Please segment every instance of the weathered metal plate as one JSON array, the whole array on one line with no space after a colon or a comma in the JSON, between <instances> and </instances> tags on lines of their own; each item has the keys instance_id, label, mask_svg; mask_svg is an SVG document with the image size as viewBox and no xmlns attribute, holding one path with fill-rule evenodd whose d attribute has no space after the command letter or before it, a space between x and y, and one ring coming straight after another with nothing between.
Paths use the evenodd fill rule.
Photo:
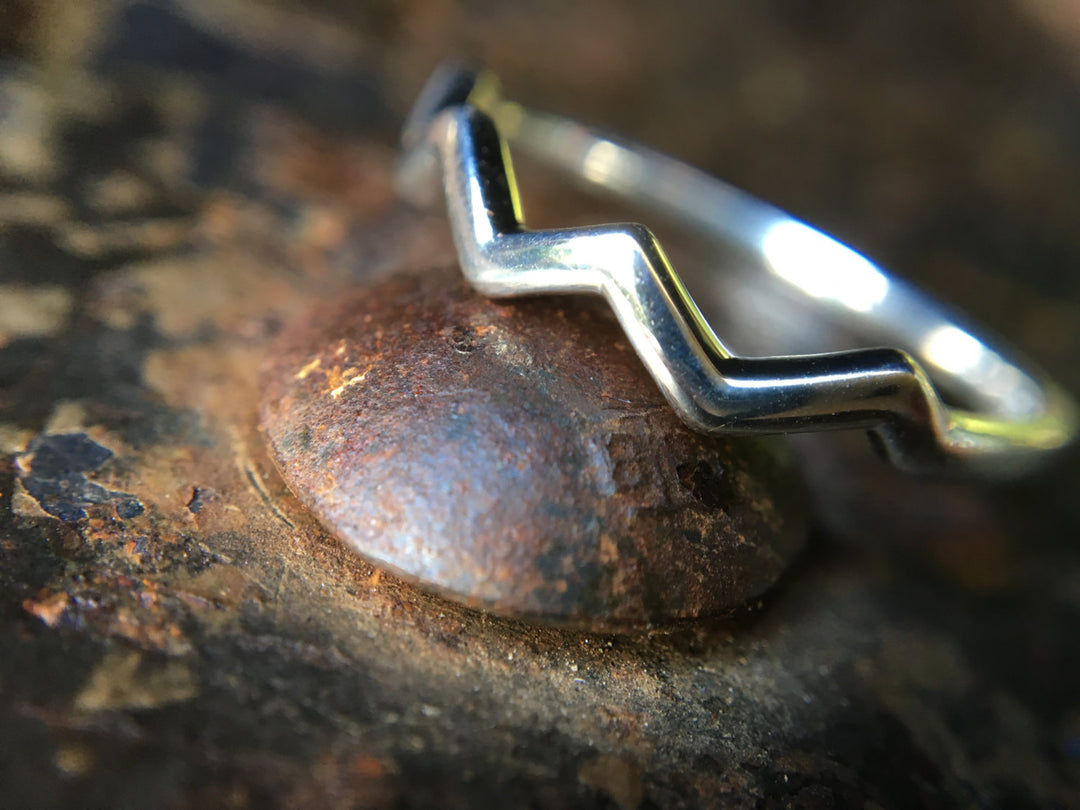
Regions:
<instances>
[{"instance_id":1,"label":"weathered metal plate","mask_svg":"<svg viewBox=\"0 0 1080 810\"><path fill-rule=\"evenodd\" d=\"M659 146L843 235L1010 338L1073 391L1080 391L1080 148L1080 83L1068 70L1080 48L1058 47L1027 16L1035 9L1060 38L1076 37L1047 3L584 3L491 4L128 0L70 4L9 0L0 6L0 163L0 802L4 807L257 808L863 808L1076 807L1080 791L1080 454L1030 484L991 491L911 481L877 461L860 435L818 435L803 449L815 504L812 542L778 585L733 620L681 622L662 632L609 635L502 619L433 596L375 568L325 532L278 478L257 428L257 367L281 323L379 273L453 257L440 217L421 219L394 205L389 183L397 125L435 59L446 53L480 54L520 97ZM528 218L539 226L603 220L568 197L562 179L529 176ZM679 244L660 233L682 270Z\"/></svg>"},{"instance_id":2,"label":"weathered metal plate","mask_svg":"<svg viewBox=\"0 0 1080 810\"><path fill-rule=\"evenodd\" d=\"M760 594L774 583L806 539L807 512L800 475L783 440L706 437L686 429L667 405L602 301L581 297L555 297L503 304L473 293L454 266L381 283L318 308L283 336L271 351L263 375L262 421L280 468L293 490L334 533L370 560L469 603L517 614L594 625L627 625L720 614Z\"/></svg>"}]
</instances>

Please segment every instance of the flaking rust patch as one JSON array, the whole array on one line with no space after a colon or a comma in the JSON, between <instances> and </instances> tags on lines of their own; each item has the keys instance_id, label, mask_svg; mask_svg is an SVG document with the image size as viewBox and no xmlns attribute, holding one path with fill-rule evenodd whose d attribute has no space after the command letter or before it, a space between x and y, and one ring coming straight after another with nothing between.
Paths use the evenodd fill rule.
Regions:
<instances>
[{"instance_id":1,"label":"flaking rust patch","mask_svg":"<svg viewBox=\"0 0 1080 810\"><path fill-rule=\"evenodd\" d=\"M55 405L50 414L47 424L42 432L46 434L54 434L84 432L89 433L85 407L82 402L75 400L61 400Z\"/></svg>"},{"instance_id":2,"label":"flaking rust patch","mask_svg":"<svg viewBox=\"0 0 1080 810\"><path fill-rule=\"evenodd\" d=\"M23 453L34 435L34 431L9 423L0 423L0 454L9 455L14 455Z\"/></svg>"},{"instance_id":3,"label":"flaking rust patch","mask_svg":"<svg viewBox=\"0 0 1080 810\"><path fill-rule=\"evenodd\" d=\"M73 299L70 291L62 287L49 285L0 284L0 348L18 338L35 337L48 337L59 331L67 321L73 305Z\"/></svg>"},{"instance_id":4,"label":"flaking rust patch","mask_svg":"<svg viewBox=\"0 0 1080 810\"><path fill-rule=\"evenodd\" d=\"M187 665L178 660L152 661L136 651L108 652L94 669L74 701L75 709L86 712L134 709L150 709L191 699L199 695L199 686L195 676Z\"/></svg>"},{"instance_id":5,"label":"flaking rust patch","mask_svg":"<svg viewBox=\"0 0 1080 810\"><path fill-rule=\"evenodd\" d=\"M321 361L321 357L316 356L299 370L295 376L295 380L304 380L313 371L319 368Z\"/></svg>"},{"instance_id":6,"label":"flaking rust patch","mask_svg":"<svg viewBox=\"0 0 1080 810\"><path fill-rule=\"evenodd\" d=\"M15 479L13 485L12 500L12 512L20 517L37 519L54 517L43 509L37 500L27 492L21 480Z\"/></svg>"},{"instance_id":7,"label":"flaking rust patch","mask_svg":"<svg viewBox=\"0 0 1080 810\"><path fill-rule=\"evenodd\" d=\"M208 602L234 607L249 598L263 598L262 588L239 567L226 564L219 564L210 567L195 575L181 574L172 586L175 590L195 596Z\"/></svg>"},{"instance_id":8,"label":"flaking rust patch","mask_svg":"<svg viewBox=\"0 0 1080 810\"><path fill-rule=\"evenodd\" d=\"M99 505L112 505L117 516L122 519L133 518L143 513L145 508L138 498L126 492L111 490L88 478L86 474L96 471L113 457L113 451L95 442L84 432L40 434L30 442L25 453L17 456L16 461L20 482L26 495L34 499L46 513L66 522L74 522L86 517L88 508Z\"/></svg>"},{"instance_id":9,"label":"flaking rust patch","mask_svg":"<svg viewBox=\"0 0 1080 810\"><path fill-rule=\"evenodd\" d=\"M26 599L23 603L24 610L38 618L50 628L56 627L70 603L70 596L65 592L51 592L45 591L35 599Z\"/></svg>"},{"instance_id":10,"label":"flaking rust patch","mask_svg":"<svg viewBox=\"0 0 1080 810\"><path fill-rule=\"evenodd\" d=\"M222 250L181 257L171 256L131 265L109 273L96 280L88 297L88 306L96 317L118 328L128 327L141 316L151 317L160 336L177 341L189 341L212 332L244 342L259 336L268 319L287 319L293 305L303 305L304 294L286 274L258 263L237 251ZM175 225L177 229L190 227L182 222ZM222 267L228 267L230 272L222 272Z\"/></svg>"},{"instance_id":11,"label":"flaking rust patch","mask_svg":"<svg viewBox=\"0 0 1080 810\"><path fill-rule=\"evenodd\" d=\"M342 374L343 381L337 386L330 391L331 398L336 399L347 389L364 381L369 373L374 367L374 365L369 365L364 371L360 372L354 367L345 370Z\"/></svg>"}]
</instances>

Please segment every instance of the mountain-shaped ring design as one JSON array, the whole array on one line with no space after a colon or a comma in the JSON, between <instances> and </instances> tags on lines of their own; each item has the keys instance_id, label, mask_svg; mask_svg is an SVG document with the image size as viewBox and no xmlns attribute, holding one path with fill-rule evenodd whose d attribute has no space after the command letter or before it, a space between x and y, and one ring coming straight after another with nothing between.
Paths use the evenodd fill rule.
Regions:
<instances>
[{"instance_id":1,"label":"mountain-shaped ring design","mask_svg":"<svg viewBox=\"0 0 1080 810\"><path fill-rule=\"evenodd\" d=\"M602 136L566 119L534 112L504 99L492 77L450 63L438 69L419 98L403 136L405 152L398 178L408 197L429 202L436 198L439 178L462 270L477 291L495 297L573 293L600 294L608 301L632 345L673 408L693 430L730 433L795 432L850 428L868 429L888 458L907 471L1007 477L1026 471L1073 440L1077 425L1075 405L1063 390L984 341L939 304L838 241L754 197L661 154ZM764 271L864 332L887 340L888 347L809 355L742 358L729 350L707 323L651 231L635 223L530 232L524 224L516 181L503 133L524 150L573 175L749 251ZM928 371L970 408L948 406L936 390Z\"/></svg>"}]
</instances>

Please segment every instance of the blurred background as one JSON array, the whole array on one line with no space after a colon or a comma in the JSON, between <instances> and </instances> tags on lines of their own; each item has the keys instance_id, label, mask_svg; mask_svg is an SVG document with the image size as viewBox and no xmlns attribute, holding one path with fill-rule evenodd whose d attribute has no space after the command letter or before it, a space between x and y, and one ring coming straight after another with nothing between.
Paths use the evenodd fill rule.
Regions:
<instances>
[{"instance_id":1,"label":"blurred background","mask_svg":"<svg viewBox=\"0 0 1080 810\"><path fill-rule=\"evenodd\" d=\"M733 620L623 637L538 628L474 613L415 590L355 559L305 515L267 461L255 423L258 364L273 334L311 303L401 269L454 261L440 217L406 209L392 193L397 130L426 75L441 58L460 55L494 68L512 97L634 138L685 159L822 227L1003 334L1076 394L1080 388L1080 9L1076 0L645 2L125 0L0 0L0 794L6 807L702 807L1080 807L1080 468L1075 452L1033 481L990 489L905 480L867 453L861 436L804 446L816 526L808 551L773 596ZM526 166L526 208L537 224L593 220L608 204L567 194L562 183Z\"/></svg>"}]
</instances>

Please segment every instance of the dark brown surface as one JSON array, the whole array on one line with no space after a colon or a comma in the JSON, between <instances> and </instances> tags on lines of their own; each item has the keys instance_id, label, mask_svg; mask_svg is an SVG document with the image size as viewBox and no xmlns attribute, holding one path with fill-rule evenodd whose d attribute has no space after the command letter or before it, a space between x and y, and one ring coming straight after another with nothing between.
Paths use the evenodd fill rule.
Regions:
<instances>
[{"instance_id":1,"label":"dark brown surface","mask_svg":"<svg viewBox=\"0 0 1080 810\"><path fill-rule=\"evenodd\" d=\"M637 625L728 613L773 585L806 539L806 506L792 454L782 442L708 438L686 430L662 397L602 301L568 298L498 304L471 291L456 265L407 274L315 309L273 344L263 369L262 423L281 471L297 496L337 535L366 557L479 608L595 627Z\"/></svg>"},{"instance_id":2,"label":"dark brown surface","mask_svg":"<svg viewBox=\"0 0 1080 810\"><path fill-rule=\"evenodd\" d=\"M1080 195L1080 67L1061 3L713 2L550 4L161 2L19 3L0 45L12 59L0 66L0 333L0 794L9 807L1077 807L1080 787L1080 518L1077 456L1027 484L990 491L907 481L872 457L861 437L823 437L802 446L818 528L807 550L763 601L731 620L621 637L536 627L467 610L379 573L322 530L276 476L256 427L257 367L282 326L311 305L403 268L453 263L441 221L411 214L393 202L389 181L395 123L437 57L453 52L485 57L516 96L607 125L676 152L832 230L1008 335L1074 391L1080 390ZM569 202L553 177L530 175L528 211L536 222L595 219L589 202Z\"/></svg>"}]
</instances>

